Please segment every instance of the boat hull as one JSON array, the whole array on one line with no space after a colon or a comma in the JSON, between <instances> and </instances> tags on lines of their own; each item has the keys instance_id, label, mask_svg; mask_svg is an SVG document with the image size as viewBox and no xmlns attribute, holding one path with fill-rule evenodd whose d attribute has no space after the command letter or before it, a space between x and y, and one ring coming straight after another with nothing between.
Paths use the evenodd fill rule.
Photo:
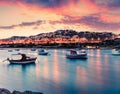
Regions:
<instances>
[{"instance_id":1,"label":"boat hull","mask_svg":"<svg viewBox=\"0 0 120 94\"><path fill-rule=\"evenodd\" d=\"M37 53L40 55L48 55L48 52L41 52Z\"/></svg>"},{"instance_id":2,"label":"boat hull","mask_svg":"<svg viewBox=\"0 0 120 94\"><path fill-rule=\"evenodd\" d=\"M40 55L48 55L48 52L44 52L46 53L37 53Z\"/></svg>"},{"instance_id":3,"label":"boat hull","mask_svg":"<svg viewBox=\"0 0 120 94\"><path fill-rule=\"evenodd\" d=\"M28 64L35 63L35 62L37 58L30 58L32 59L22 60L7 60L11 63L9 64Z\"/></svg>"},{"instance_id":4,"label":"boat hull","mask_svg":"<svg viewBox=\"0 0 120 94\"><path fill-rule=\"evenodd\" d=\"M75 55L66 54L66 57L70 59L87 59L87 55L77 55L79 54Z\"/></svg>"}]
</instances>

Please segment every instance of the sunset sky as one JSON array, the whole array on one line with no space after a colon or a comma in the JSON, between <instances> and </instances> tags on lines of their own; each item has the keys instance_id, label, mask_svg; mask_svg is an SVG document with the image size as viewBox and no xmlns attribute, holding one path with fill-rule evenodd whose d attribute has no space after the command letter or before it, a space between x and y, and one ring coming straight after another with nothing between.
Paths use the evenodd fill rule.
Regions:
<instances>
[{"instance_id":1,"label":"sunset sky","mask_svg":"<svg viewBox=\"0 0 120 94\"><path fill-rule=\"evenodd\" d=\"M34 35L45 32L52 32L56 30L63 29L72 29L78 31L84 31L86 30L91 31L95 31L97 32L102 31L102 32L106 31L108 32L109 31L115 33L120 33L120 0L0 0L0 39L3 38L5 38L13 36L25 36Z\"/></svg>"}]
</instances>

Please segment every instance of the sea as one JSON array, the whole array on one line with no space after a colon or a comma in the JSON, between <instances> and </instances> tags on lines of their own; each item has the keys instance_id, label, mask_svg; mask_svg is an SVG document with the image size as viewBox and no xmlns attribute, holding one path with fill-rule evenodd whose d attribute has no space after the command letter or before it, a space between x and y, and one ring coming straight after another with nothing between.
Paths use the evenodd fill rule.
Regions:
<instances>
[{"instance_id":1,"label":"sea","mask_svg":"<svg viewBox=\"0 0 120 94\"><path fill-rule=\"evenodd\" d=\"M10 90L11 91L15 90L22 91L29 90L39 92L43 92L43 94L120 94L120 56L116 56L112 55L111 50L111 49L106 50L94 49L90 49L86 50L88 56L88 60L74 59L69 59L65 57L67 50L68 49L48 49L46 50L50 53L46 56L38 55L38 49L35 51L31 51L31 49L23 49L21 48L19 52L14 49L13 48L11 52L8 52L9 49L0 49L0 88L5 88ZM21 65L11 65L8 61L4 61L8 58L20 58L20 56L16 55L18 53L24 53L32 57L37 57L35 64Z\"/></svg>"}]
</instances>

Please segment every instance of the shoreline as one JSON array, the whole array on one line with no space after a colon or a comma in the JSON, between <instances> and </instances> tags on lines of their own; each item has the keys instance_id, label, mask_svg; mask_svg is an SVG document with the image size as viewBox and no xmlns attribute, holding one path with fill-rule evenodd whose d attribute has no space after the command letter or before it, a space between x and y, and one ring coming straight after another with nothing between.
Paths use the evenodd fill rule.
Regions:
<instances>
[{"instance_id":1,"label":"shoreline","mask_svg":"<svg viewBox=\"0 0 120 94\"><path fill-rule=\"evenodd\" d=\"M92 48L84 48L70 47L71 48L65 47L35 47L33 48L38 49L79 49L77 50L81 49L92 50L90 49L94 50L98 49L103 50L110 50L115 48L113 47L106 47ZM4 47L0 48L0 50L7 49L32 49L33 47Z\"/></svg>"}]
</instances>

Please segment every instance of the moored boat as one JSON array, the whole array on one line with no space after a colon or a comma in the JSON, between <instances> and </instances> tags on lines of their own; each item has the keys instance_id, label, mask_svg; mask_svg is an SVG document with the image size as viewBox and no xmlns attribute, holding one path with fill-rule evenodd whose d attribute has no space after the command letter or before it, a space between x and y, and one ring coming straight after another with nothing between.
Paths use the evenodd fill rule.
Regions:
<instances>
[{"instance_id":1,"label":"moored boat","mask_svg":"<svg viewBox=\"0 0 120 94\"><path fill-rule=\"evenodd\" d=\"M38 49L38 54L41 55L48 55L48 51L43 50L45 49L40 49L39 51Z\"/></svg>"},{"instance_id":2,"label":"moored boat","mask_svg":"<svg viewBox=\"0 0 120 94\"><path fill-rule=\"evenodd\" d=\"M20 49L15 49L15 51L20 51Z\"/></svg>"},{"instance_id":3,"label":"moored boat","mask_svg":"<svg viewBox=\"0 0 120 94\"><path fill-rule=\"evenodd\" d=\"M36 48L31 48L31 51L36 51Z\"/></svg>"},{"instance_id":4,"label":"moored boat","mask_svg":"<svg viewBox=\"0 0 120 94\"><path fill-rule=\"evenodd\" d=\"M9 49L8 52L12 52L14 50Z\"/></svg>"},{"instance_id":5,"label":"moored boat","mask_svg":"<svg viewBox=\"0 0 120 94\"><path fill-rule=\"evenodd\" d=\"M113 49L112 51L112 55L120 55L120 50L118 49Z\"/></svg>"},{"instance_id":6,"label":"moored boat","mask_svg":"<svg viewBox=\"0 0 120 94\"><path fill-rule=\"evenodd\" d=\"M35 62L37 58L32 58L24 60L18 59L20 60L15 60L7 58L9 59L7 59L10 63L11 64L28 64L35 63Z\"/></svg>"},{"instance_id":7,"label":"moored boat","mask_svg":"<svg viewBox=\"0 0 120 94\"><path fill-rule=\"evenodd\" d=\"M35 57L29 57L25 55L27 54L19 53L17 54L13 54L16 55L21 55L21 59L13 60L15 59L8 59L10 58L6 59L11 63L9 64L28 64L35 63L35 62L37 58Z\"/></svg>"},{"instance_id":8,"label":"moored boat","mask_svg":"<svg viewBox=\"0 0 120 94\"><path fill-rule=\"evenodd\" d=\"M66 57L70 59L87 59L87 54L85 50L82 50L78 52L79 51L73 50L69 50L69 53L66 54Z\"/></svg>"}]
</instances>

